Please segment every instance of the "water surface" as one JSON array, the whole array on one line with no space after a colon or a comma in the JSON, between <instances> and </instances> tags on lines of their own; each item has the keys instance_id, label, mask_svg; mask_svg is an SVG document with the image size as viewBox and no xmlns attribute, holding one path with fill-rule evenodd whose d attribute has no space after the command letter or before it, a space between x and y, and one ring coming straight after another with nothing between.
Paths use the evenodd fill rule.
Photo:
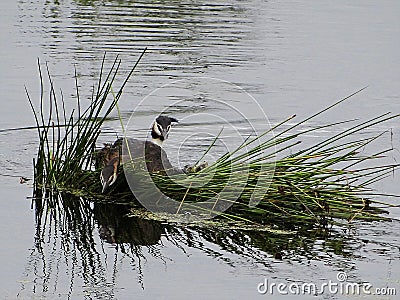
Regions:
<instances>
[{"instance_id":1,"label":"water surface","mask_svg":"<svg viewBox=\"0 0 400 300\"><path fill-rule=\"evenodd\" d=\"M122 75L126 74L144 48L149 48L124 92L120 105L126 123L134 110L140 115L132 124L132 132L146 133L149 123L165 107L182 122L173 128L167 148L174 162L189 163L207 148L211 133L218 132L224 124L233 124L245 132L249 129L246 122L212 100L223 98L245 113L259 131L269 126L260 115L260 110L248 109L252 99L244 97L242 92L221 83L221 79L242 88L259 102L272 124L296 113L298 121L364 86L370 87L312 123L317 124L352 118L364 119L389 111L400 113L400 50L400 4L396 1L351 1L320 2L228 1L45 1L1 1L0 87L2 98L0 129L34 125L24 90L25 84L36 102L39 98L38 57L44 69L46 61L58 89L62 87L68 108L75 106L74 67L78 73L83 99L87 103L105 51L110 62L118 53L122 61ZM267 278L277 283L310 282L320 283L335 278L338 271L345 271L352 281L369 282L376 287L399 287L400 223L357 223L350 230L326 240L317 236L301 239L285 244L278 243L269 234L215 231L122 218L120 208L105 208L76 200L65 200L60 210L49 209L44 202L43 210L26 197L32 195L29 185L19 185L19 176L32 177L32 162L36 149L36 131L0 131L0 165L2 240L0 293L7 299L130 299L135 296L150 299L212 299L279 298L257 293L257 284ZM366 151L372 151L386 145L400 146L400 126L395 121L376 127L376 131L393 130L392 142L388 137ZM122 131L116 112L104 128L103 141L111 140ZM375 185L379 191L400 194L398 174ZM233 144L241 142L226 125L225 134ZM137 105L151 92L151 101L136 110ZM204 85L199 77L219 79ZM273 258L277 252L283 252L283 261ZM308 296L288 296L288 299L308 299ZM400 218L399 210L391 209L392 216ZM324 295L325 298L340 299L339 295ZM388 160L400 159L396 151ZM331 134L324 132L310 140ZM179 155L173 155L183 142Z\"/></svg>"}]
</instances>

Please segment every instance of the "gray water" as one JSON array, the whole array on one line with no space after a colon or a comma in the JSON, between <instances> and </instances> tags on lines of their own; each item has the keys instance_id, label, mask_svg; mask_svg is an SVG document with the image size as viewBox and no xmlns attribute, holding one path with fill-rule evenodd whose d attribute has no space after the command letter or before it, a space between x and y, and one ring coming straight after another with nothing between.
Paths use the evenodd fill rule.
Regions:
<instances>
[{"instance_id":1,"label":"gray water","mask_svg":"<svg viewBox=\"0 0 400 300\"><path fill-rule=\"evenodd\" d=\"M221 99L241 111L257 130L268 130L269 124L248 93L259 103L272 124L294 114L301 120L359 89L368 86L366 90L312 122L316 124L356 118L364 119L387 112L400 113L400 3L396 1L218 1L47 1L3 0L0 4L1 36L0 68L1 110L0 129L35 125L24 88L28 89L34 102L39 103L38 57L43 68L46 61L58 89L62 88L67 106L73 107L76 97L74 91L74 66L78 74L83 99L88 102L105 50L109 64L118 53L122 60L121 73L127 74L144 48L149 48L123 94L119 107L126 123L134 111L137 117L128 127L132 134L145 134L155 116L165 109L181 121L173 130L166 146L174 162L183 164L193 161L207 148L210 140L223 127L227 145L221 145L220 153L241 140L227 124L233 124L244 133L249 131L248 123L236 113L215 101ZM395 287L400 294L400 226L398 222L357 223L341 236L327 240L308 238L276 249L268 236L243 232L217 232L135 220L119 222L118 212L108 215L102 207L80 207L81 214L60 210L57 224L37 219L30 198L31 186L19 183L19 176L32 177L32 159L36 155L37 139L35 130L0 132L1 242L0 293L4 299L128 299L136 297L148 299L226 299L281 298L277 295L259 295L256 286L266 278L275 283L318 283L335 280L338 271L345 271L352 282L370 282L375 287ZM393 138L387 135L369 150L392 146L400 148L400 128L397 120L375 127L376 132L391 130ZM103 129L102 141L113 140L122 130L116 111ZM398 173L373 186L380 192L400 194ZM119 240L107 239L107 223L120 230ZM322 298L343 299L343 295L323 294ZM371 296L366 299L396 299L396 296ZM274 258L274 251L283 252L283 261ZM388 159L400 161L397 149ZM398 209L392 208L390 216L400 218ZM311 296L292 296L286 299L307 299ZM145 103L137 108L138 104L150 94ZM125 232L126 228L138 228L131 232ZM395 198L384 198L391 203Z\"/></svg>"}]
</instances>

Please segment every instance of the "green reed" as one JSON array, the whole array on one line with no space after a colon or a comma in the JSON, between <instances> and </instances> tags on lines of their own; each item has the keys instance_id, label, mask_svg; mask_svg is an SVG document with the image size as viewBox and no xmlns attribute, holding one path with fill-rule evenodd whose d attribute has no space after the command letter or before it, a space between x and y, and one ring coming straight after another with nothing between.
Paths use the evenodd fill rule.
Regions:
<instances>
[{"instance_id":1,"label":"green reed","mask_svg":"<svg viewBox=\"0 0 400 300\"><path fill-rule=\"evenodd\" d=\"M34 161L34 184L35 190L47 189L45 190L69 189L78 191L87 185L91 185L92 177L93 155L102 124L114 109L120 97L125 86L146 50L143 50L136 63L124 80L118 91L114 96L110 96L112 87L121 65L121 61L117 55L108 71L104 71L106 55L103 56L97 86L93 88L90 104L83 110L81 101L77 74L75 70L76 107L67 115L65 101L62 92L57 93L47 65L45 72L49 86L48 101L45 101L45 89L43 72L39 60L38 64L40 79L40 103L38 111L35 107L30 95L26 88L26 93L35 118L39 140L39 144L37 157Z\"/></svg>"},{"instance_id":2,"label":"green reed","mask_svg":"<svg viewBox=\"0 0 400 300\"><path fill-rule=\"evenodd\" d=\"M384 132L372 136L360 138L360 134L373 127L398 117L389 113L384 114L363 122L352 120L317 126L301 132L296 132L297 127L315 117L350 98L353 94L301 122L288 127L284 127L293 117L289 118L273 127L274 136L261 142L262 135L246 141L235 150L224 155L211 165L197 174L190 175L182 180L177 179L175 183L165 176L154 174L153 179L161 190L173 199L182 199L186 202L206 201L219 195L229 181L229 177L234 174L230 189L234 191L236 186L239 197L235 199L219 197L218 201L233 202L229 210L221 215L226 218L261 223L278 224L289 223L293 225L311 222L326 225L333 220L342 219L350 221L354 219L367 219L372 220L383 219L382 210L371 204L377 193L370 188L371 184L393 173L399 167L398 163L379 165L379 160L394 149L390 146L370 155L361 155L362 149L381 138ZM325 129L343 128L347 124L347 128L310 146L294 151L301 143L301 136ZM261 190L256 208L251 206L256 189ZM203 175L213 173L213 177L204 184ZM269 184L265 189L259 184L260 180ZM251 147L243 153L237 154L246 147ZM372 161L377 161L377 165L371 167ZM289 148L293 153L285 155ZM251 145L260 142L255 146Z\"/></svg>"}]
</instances>

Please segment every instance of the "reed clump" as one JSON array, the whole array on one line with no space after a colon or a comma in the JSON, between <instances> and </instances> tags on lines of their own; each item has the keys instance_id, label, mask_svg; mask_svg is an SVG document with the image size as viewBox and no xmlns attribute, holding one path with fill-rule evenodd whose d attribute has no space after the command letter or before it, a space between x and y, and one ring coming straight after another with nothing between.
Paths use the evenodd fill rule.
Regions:
<instances>
[{"instance_id":1,"label":"reed clump","mask_svg":"<svg viewBox=\"0 0 400 300\"><path fill-rule=\"evenodd\" d=\"M36 109L30 95L26 89L27 97L34 115L39 139L39 143L37 156L34 160L34 187L36 191L43 190L68 190L75 194L84 193L83 189L93 185L94 160L93 154L95 150L97 138L100 134L102 124L108 117L115 107L122 93L123 89L131 76L137 64L143 55L143 51L137 62L123 82L117 93L110 97L113 84L122 62L116 57L108 71L104 73L105 55L102 60L97 87L93 89L90 106L82 110L82 106L77 75L75 71L76 96L77 100L76 107L67 115L65 101L62 93L58 94L46 63L46 71L49 87L48 102L45 104L45 93L43 72L39 61L38 62L41 89L39 110Z\"/></svg>"},{"instance_id":2,"label":"reed clump","mask_svg":"<svg viewBox=\"0 0 400 300\"><path fill-rule=\"evenodd\" d=\"M374 197L381 195L370 188L371 184L393 173L400 165L394 164L377 165L370 163L380 159L393 150L391 146L371 155L361 155L361 149L378 140L384 133L359 138L363 132L399 116L387 113L365 121L350 120L312 127L302 131L298 130L300 126L350 98L355 93L294 125L289 125L293 117L288 118L260 136L250 137L234 151L227 153L201 171L185 176L169 176L157 173L150 175L154 183L168 197L194 207L200 202L208 204L205 214L215 209L223 212L217 214L226 220L258 225L267 224L285 228L309 224L327 225L356 219L373 220L387 219ZM88 107L82 110L77 78L76 83L77 104L75 109L67 116L63 97L58 96L47 67L46 72L49 85L49 100L45 109L44 79L39 65L41 84L40 108L36 109L27 91L28 99L35 117L39 140L38 152L34 164L34 189L37 194L60 191L98 201L128 202L139 207L122 176L119 176L109 195L102 195L99 177L100 169L95 167L94 154L96 150L96 143L102 125L116 106L126 84L144 53L144 51L116 93L111 91L121 63L117 56L108 72L104 72L105 56L101 64L100 76ZM343 129L333 135L301 149L300 141L303 136L323 130ZM224 193L228 185L230 193ZM219 209L226 204L227 210ZM273 131L273 136L265 139Z\"/></svg>"}]
</instances>

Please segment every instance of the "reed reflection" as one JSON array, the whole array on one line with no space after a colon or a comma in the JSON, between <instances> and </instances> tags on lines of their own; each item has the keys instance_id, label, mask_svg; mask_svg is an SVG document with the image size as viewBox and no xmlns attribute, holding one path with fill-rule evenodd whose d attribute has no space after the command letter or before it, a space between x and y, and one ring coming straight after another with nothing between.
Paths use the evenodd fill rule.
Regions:
<instances>
[{"instance_id":1,"label":"reed reflection","mask_svg":"<svg viewBox=\"0 0 400 300\"><path fill-rule=\"evenodd\" d=\"M62 193L52 195L48 193L41 196L38 192L32 202L36 219L35 242L28 259L27 265L21 285L20 295L33 293L38 296L46 296L65 293L67 299L81 292L88 294L87 299L112 299L116 293L119 271L124 266L129 266L131 275L136 281L140 290L145 288L144 264L148 261L157 261L166 268L174 260L165 255L163 250L174 248L186 258L194 248L209 256L235 267L245 264L255 265L262 270L274 273L274 264L280 260L289 263L319 256L333 264L348 264L346 258L359 248L354 240L323 231L310 229L307 236L300 232L286 233L246 230L213 225L202 226L190 224L170 223L144 219L131 214L132 206L120 204L94 202ZM324 257L323 253L331 253Z\"/></svg>"},{"instance_id":2,"label":"reed reflection","mask_svg":"<svg viewBox=\"0 0 400 300\"><path fill-rule=\"evenodd\" d=\"M85 292L89 295L87 299L113 299L115 286L119 267L127 262L132 271L132 275L137 279L138 287L143 287L143 262L147 258L153 258L163 264L165 260L158 250L163 229L161 225L157 222L143 220L127 216L128 208L123 205L92 203L88 200L61 193L53 195L47 194L40 196L39 192L32 202L35 213L36 226L35 231L35 242L30 253L21 286L21 295L33 293L38 296L49 296L57 291L57 295L64 293L68 299L77 293Z\"/></svg>"}]
</instances>

